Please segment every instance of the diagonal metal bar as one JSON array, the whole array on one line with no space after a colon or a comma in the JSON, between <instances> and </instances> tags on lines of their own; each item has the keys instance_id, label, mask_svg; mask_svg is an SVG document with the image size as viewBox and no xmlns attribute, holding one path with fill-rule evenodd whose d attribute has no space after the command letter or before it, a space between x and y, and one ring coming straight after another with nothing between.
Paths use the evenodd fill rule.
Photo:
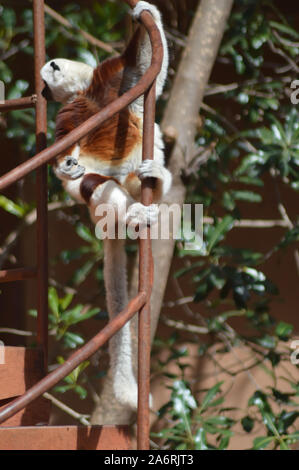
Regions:
<instances>
[{"instance_id":1,"label":"diagonal metal bar","mask_svg":"<svg viewBox=\"0 0 299 470\"><path fill-rule=\"evenodd\" d=\"M130 301L127 307L112 320L95 336L82 347L74 353L61 365L28 390L21 396L17 398L1 409L0 414L0 423L5 421L54 386L71 372L84 361L88 359L93 354L118 331L123 327L126 322L130 320L139 309L143 306L147 299L147 294L141 291L134 299Z\"/></svg>"}]
</instances>

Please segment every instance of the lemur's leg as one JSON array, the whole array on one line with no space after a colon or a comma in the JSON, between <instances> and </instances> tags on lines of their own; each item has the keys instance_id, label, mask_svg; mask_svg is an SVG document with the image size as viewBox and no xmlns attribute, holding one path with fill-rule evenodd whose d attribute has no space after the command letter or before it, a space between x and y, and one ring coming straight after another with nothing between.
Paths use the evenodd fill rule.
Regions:
<instances>
[{"instance_id":1,"label":"lemur's leg","mask_svg":"<svg viewBox=\"0 0 299 470\"><path fill-rule=\"evenodd\" d=\"M91 216L96 225L102 219L104 211L115 209L111 214L113 225L126 225L132 223L151 223L156 220L157 214L153 205L146 207L140 203L136 203L124 188L115 179L95 174L87 174L81 181L81 194L89 206ZM133 359L131 345L130 323L127 323L117 334L112 337L109 343L110 359L114 393L119 402L133 409L137 409L138 389L133 370ZM109 237L109 229L107 235L104 239L104 276L106 292L107 307L110 319L114 317L124 309L128 304L126 256L124 244L126 239L117 238L118 232Z\"/></svg>"},{"instance_id":2,"label":"lemur's leg","mask_svg":"<svg viewBox=\"0 0 299 470\"><path fill-rule=\"evenodd\" d=\"M87 174L82 180L80 187L80 191L83 198L89 205L91 216L94 222L98 222L98 216L100 212L101 205L106 205L115 210L113 214L116 223L124 226L131 225L151 225L157 222L159 209L155 203L147 206L135 201L126 190L118 181L111 177L106 177L96 174Z\"/></svg>"},{"instance_id":3,"label":"lemur's leg","mask_svg":"<svg viewBox=\"0 0 299 470\"><path fill-rule=\"evenodd\" d=\"M133 17L138 21L143 10L149 11L152 15L158 28L160 33L163 46L163 60L160 73L158 75L156 81L156 96L157 98L161 95L165 81L166 81L169 59L167 41L165 35L160 12L157 7L145 1L139 1L135 7L132 12ZM152 57L152 50L150 41L149 37L146 32L142 37L138 51L137 67L138 67L140 73L143 75L150 65Z\"/></svg>"}]
</instances>

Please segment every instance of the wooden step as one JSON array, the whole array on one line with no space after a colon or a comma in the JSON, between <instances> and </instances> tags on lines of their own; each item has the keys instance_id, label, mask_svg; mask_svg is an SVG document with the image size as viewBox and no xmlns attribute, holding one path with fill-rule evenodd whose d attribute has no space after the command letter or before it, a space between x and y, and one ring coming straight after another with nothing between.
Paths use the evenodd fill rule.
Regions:
<instances>
[{"instance_id":1,"label":"wooden step","mask_svg":"<svg viewBox=\"0 0 299 470\"><path fill-rule=\"evenodd\" d=\"M0 423L0 427L15 426L25 426L46 425L48 424L51 410L51 402L43 397L40 397L31 403L11 417L4 422ZM0 410L5 406L16 397L8 399L0 400Z\"/></svg>"},{"instance_id":2,"label":"wooden step","mask_svg":"<svg viewBox=\"0 0 299 470\"><path fill-rule=\"evenodd\" d=\"M31 348L6 346L1 348L0 369L0 409L6 405L15 398L23 394L29 388L39 381L43 377L42 373L43 369L43 355L41 350ZM3 423L0 426L27 426L39 424L48 424L51 407L51 403L43 397L40 397Z\"/></svg>"},{"instance_id":3,"label":"wooden step","mask_svg":"<svg viewBox=\"0 0 299 470\"><path fill-rule=\"evenodd\" d=\"M1 355L4 356L1 360L0 367L0 400L3 400L21 395L29 388L42 378L43 364L43 358L42 351L38 349L34 349L30 348L5 346L4 348L1 348Z\"/></svg>"},{"instance_id":4,"label":"wooden step","mask_svg":"<svg viewBox=\"0 0 299 470\"><path fill-rule=\"evenodd\" d=\"M27 426L25 427L0 427L0 450L131 450L128 426Z\"/></svg>"}]
</instances>

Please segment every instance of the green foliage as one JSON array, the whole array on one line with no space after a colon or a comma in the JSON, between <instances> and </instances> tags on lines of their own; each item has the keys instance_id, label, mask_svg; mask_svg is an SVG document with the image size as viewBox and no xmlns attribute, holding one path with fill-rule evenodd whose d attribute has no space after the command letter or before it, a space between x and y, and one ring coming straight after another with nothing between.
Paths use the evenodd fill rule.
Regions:
<instances>
[{"instance_id":1,"label":"green foliage","mask_svg":"<svg viewBox=\"0 0 299 470\"><path fill-rule=\"evenodd\" d=\"M83 263L77 268L75 268L72 276L68 284L72 286L80 286L87 278L93 272L100 285L103 279L102 270L102 265L98 263L103 260L103 248L102 241L96 238L96 237L92 230L81 222L77 222L74 227L76 233L80 239L87 243L75 249L66 249L61 252L59 258L64 264L69 264L75 261L79 260Z\"/></svg>"},{"instance_id":2,"label":"green foliage","mask_svg":"<svg viewBox=\"0 0 299 470\"><path fill-rule=\"evenodd\" d=\"M54 330L57 341L63 340L64 347L73 349L80 345L84 344L84 338L79 334L68 331L70 327L95 316L101 309L95 308L90 308L86 309L81 303L70 309L68 308L73 299L73 294L66 294L63 298L59 298L56 289L50 286L48 298L50 311L49 318L49 326L50 330Z\"/></svg>"},{"instance_id":3,"label":"green foliage","mask_svg":"<svg viewBox=\"0 0 299 470\"><path fill-rule=\"evenodd\" d=\"M170 427L157 433L152 433L153 437L161 438L166 441L165 444L176 450L200 450L217 449L221 450L226 448L229 443L230 438L233 434L230 429L233 425L234 421L224 415L220 415L215 411L215 407L222 401L217 397L221 390L222 381L218 383L209 390L203 397L201 403L198 403L192 394L189 384L183 380L175 380L171 388L171 400L159 410L160 417L167 416ZM208 442L208 435L213 436L216 445Z\"/></svg>"},{"instance_id":4,"label":"green foliage","mask_svg":"<svg viewBox=\"0 0 299 470\"><path fill-rule=\"evenodd\" d=\"M292 432L292 427L299 416L299 411L294 411L288 412L283 410L278 413L274 413L268 401L268 397L263 392L257 391L249 400L248 404L250 410L250 407L255 407L260 415L267 434L265 437L258 437L254 439L253 446L254 451L264 449L269 446L274 449L278 447L282 450L290 450L289 445L294 443L299 440L299 432Z\"/></svg>"},{"instance_id":5,"label":"green foliage","mask_svg":"<svg viewBox=\"0 0 299 470\"><path fill-rule=\"evenodd\" d=\"M100 308L90 308L80 304L70 307L74 296L73 294L67 294L61 298L58 295L57 291L54 287L50 287L48 291L49 315L49 334L55 337L55 341L65 350L75 349L83 345L86 341L80 332L70 331L74 325L78 325L82 322L94 317L99 313ZM90 362L86 361L81 364L69 375L64 379L65 385L59 385L54 388L55 392L64 393L71 390L78 394L82 400L87 397L87 391L82 385L78 383L79 378L85 380L84 375L82 378L82 373L88 366ZM60 365L66 360L60 355L57 360ZM35 309L28 312L35 317L38 315Z\"/></svg>"},{"instance_id":6,"label":"green foliage","mask_svg":"<svg viewBox=\"0 0 299 470\"><path fill-rule=\"evenodd\" d=\"M79 395L80 399L85 399L87 396L87 390L83 386L78 384L78 382L80 375L89 365L89 361L84 361L66 377L62 380L67 384L63 385L59 385L54 387L54 391L60 393L64 393L68 391L72 391ZM59 356L57 360L59 364L63 364L65 361L63 357Z\"/></svg>"}]
</instances>

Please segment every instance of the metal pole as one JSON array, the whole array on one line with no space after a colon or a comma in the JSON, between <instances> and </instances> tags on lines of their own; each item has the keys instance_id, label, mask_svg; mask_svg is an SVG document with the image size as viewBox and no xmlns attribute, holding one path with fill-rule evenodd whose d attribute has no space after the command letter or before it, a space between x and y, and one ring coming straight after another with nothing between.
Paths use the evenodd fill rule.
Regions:
<instances>
[{"instance_id":1,"label":"metal pole","mask_svg":"<svg viewBox=\"0 0 299 470\"><path fill-rule=\"evenodd\" d=\"M150 229L146 227L146 238L139 241L140 256L139 263L139 290L147 292L147 302L139 313L138 336L138 401L137 424L137 444L139 450L145 450L149 449L149 434L150 430L149 409L150 379L151 323L150 299L153 280L153 265L150 234ZM144 112L143 135L143 159L153 159L154 139L155 105L155 81L148 91L144 94ZM142 182L142 203L145 205L150 205L153 199L153 195L152 191L154 183L153 179L149 178Z\"/></svg>"},{"instance_id":2,"label":"metal pole","mask_svg":"<svg viewBox=\"0 0 299 470\"><path fill-rule=\"evenodd\" d=\"M36 178L37 192L37 286L38 308L37 333L37 341L39 346L43 350L44 358L44 374L47 370L48 354L48 231L47 208L48 201L47 180L47 166L46 164L37 170ZM37 98L36 107L36 150L39 152L46 148L47 122L47 113L46 100L42 97L41 93L44 86L40 74L40 70L45 62L45 35L44 12L44 0L33 0L33 6L34 28L34 64L35 86Z\"/></svg>"},{"instance_id":3,"label":"metal pole","mask_svg":"<svg viewBox=\"0 0 299 470\"><path fill-rule=\"evenodd\" d=\"M5 112L13 110L30 108L31 107L35 107L37 97L35 96L37 95L31 95L33 96L24 97L16 99L7 100L2 104L0 104L0 112Z\"/></svg>"},{"instance_id":4,"label":"metal pole","mask_svg":"<svg viewBox=\"0 0 299 470\"><path fill-rule=\"evenodd\" d=\"M29 279L36 278L37 273L37 269L34 267L28 267L26 268L20 268L5 270L1 270L0 273L0 283L5 282L12 282L20 280L24 280Z\"/></svg>"}]
</instances>

